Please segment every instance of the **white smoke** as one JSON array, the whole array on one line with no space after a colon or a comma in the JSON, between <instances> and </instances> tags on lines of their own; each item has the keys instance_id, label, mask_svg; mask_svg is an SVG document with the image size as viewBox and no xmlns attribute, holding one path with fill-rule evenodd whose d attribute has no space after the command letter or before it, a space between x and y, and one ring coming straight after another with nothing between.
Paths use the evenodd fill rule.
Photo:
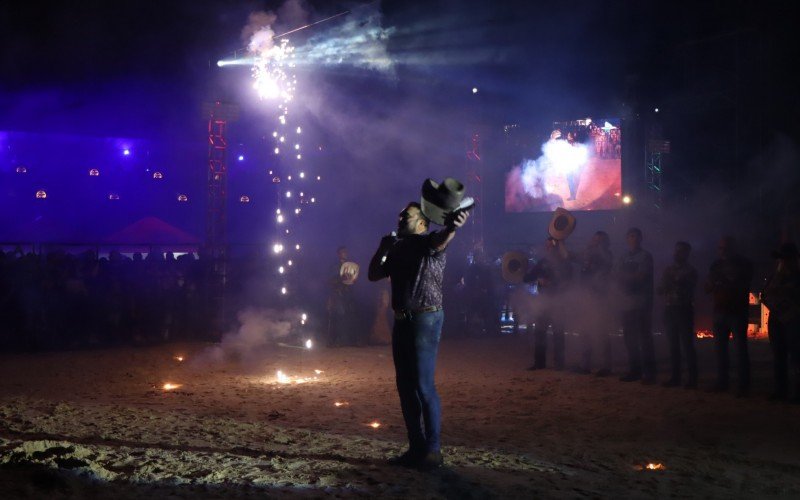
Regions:
<instances>
[{"instance_id":1,"label":"white smoke","mask_svg":"<svg viewBox=\"0 0 800 500\"><path fill-rule=\"evenodd\" d=\"M580 143L570 143L565 140L550 139L541 146L542 155L534 160L527 159L522 162L521 178L525 192L536 198L542 198L553 190L554 181L569 174L577 172L586 165L590 155L588 147Z\"/></svg>"},{"instance_id":2,"label":"white smoke","mask_svg":"<svg viewBox=\"0 0 800 500\"><path fill-rule=\"evenodd\" d=\"M295 64L312 64L325 66L336 65L346 65L360 68L385 72L392 72L394 68L394 60L388 55L387 46L388 41L395 28L383 28L379 1L353 9L345 15L308 29L315 29L315 34L301 46L294 47ZM249 52L264 60L269 61L281 55L278 51L280 45L276 43L275 37L285 31L289 31L302 27L311 17L304 1L298 0L289 0L278 9L276 14L271 11L252 13L242 33L242 38L246 41Z\"/></svg>"},{"instance_id":3,"label":"white smoke","mask_svg":"<svg viewBox=\"0 0 800 500\"><path fill-rule=\"evenodd\" d=\"M251 358L258 358L278 340L290 336L293 327L301 316L300 312L296 310L289 310L281 311L269 309L262 309L248 308L238 313L239 326L236 330L224 334L219 345L212 347L206 354L211 361L221 361L233 359L246 361Z\"/></svg>"},{"instance_id":4,"label":"white smoke","mask_svg":"<svg viewBox=\"0 0 800 500\"><path fill-rule=\"evenodd\" d=\"M302 62L326 65L345 65L386 72L394 71L394 62L387 50L387 42L396 29L392 27L386 28L382 27L382 16L379 3L375 2L354 10L347 15L344 22L339 23L324 32L315 35L302 47L297 50Z\"/></svg>"}]
</instances>

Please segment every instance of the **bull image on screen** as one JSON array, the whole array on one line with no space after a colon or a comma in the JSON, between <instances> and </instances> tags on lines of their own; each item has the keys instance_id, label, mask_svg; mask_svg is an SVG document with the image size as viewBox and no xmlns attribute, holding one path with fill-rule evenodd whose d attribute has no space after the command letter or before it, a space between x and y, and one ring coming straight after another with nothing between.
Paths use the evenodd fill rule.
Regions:
<instances>
[{"instance_id":1,"label":"bull image on screen","mask_svg":"<svg viewBox=\"0 0 800 500\"><path fill-rule=\"evenodd\" d=\"M549 139L542 145L539 157L523 160L519 165L514 165L506 177L505 190L505 212L549 212L560 206L572 211L616 209L622 207L622 171L621 166L622 144L622 133L619 119L608 118L596 119L587 118L568 122L555 122Z\"/></svg>"}]
</instances>

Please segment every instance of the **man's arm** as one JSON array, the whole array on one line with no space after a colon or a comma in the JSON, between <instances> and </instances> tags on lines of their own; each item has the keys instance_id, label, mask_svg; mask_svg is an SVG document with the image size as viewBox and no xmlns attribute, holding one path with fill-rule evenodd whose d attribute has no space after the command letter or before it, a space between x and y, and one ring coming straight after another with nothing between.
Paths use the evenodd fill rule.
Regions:
<instances>
[{"instance_id":1,"label":"man's arm","mask_svg":"<svg viewBox=\"0 0 800 500\"><path fill-rule=\"evenodd\" d=\"M382 238L378 247L370 262L368 272L368 281L378 281L384 278L388 277L388 273L383 264L388 252L396 241L396 237L392 235L389 235Z\"/></svg>"},{"instance_id":2,"label":"man's arm","mask_svg":"<svg viewBox=\"0 0 800 500\"><path fill-rule=\"evenodd\" d=\"M432 233L431 240L431 246L434 251L441 252L445 250L447 246L452 240L454 238L456 229L462 227L466 222L469 216L469 211L461 211L449 221L444 230Z\"/></svg>"}]
</instances>

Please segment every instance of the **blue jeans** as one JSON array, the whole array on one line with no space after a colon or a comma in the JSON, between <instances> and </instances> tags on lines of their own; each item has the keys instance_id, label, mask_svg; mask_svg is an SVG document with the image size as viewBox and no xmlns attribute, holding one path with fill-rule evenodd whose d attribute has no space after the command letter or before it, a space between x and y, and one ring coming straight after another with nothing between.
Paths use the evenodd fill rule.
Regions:
<instances>
[{"instance_id":1,"label":"blue jeans","mask_svg":"<svg viewBox=\"0 0 800 500\"><path fill-rule=\"evenodd\" d=\"M441 311L414 314L409 318L395 320L392 337L392 346L396 375L396 384L401 404L401 408L408 434L410 451L419 452L438 452L440 448L441 416L440 400L434 385L434 376L436 359L444 315ZM424 433L421 422L424 421Z\"/></svg>"}]
</instances>

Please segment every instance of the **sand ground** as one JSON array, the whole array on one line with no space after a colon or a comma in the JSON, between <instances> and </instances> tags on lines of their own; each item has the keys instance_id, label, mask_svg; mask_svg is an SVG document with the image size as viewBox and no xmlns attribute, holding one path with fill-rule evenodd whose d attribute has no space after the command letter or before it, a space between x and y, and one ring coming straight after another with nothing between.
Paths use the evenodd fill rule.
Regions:
<instances>
[{"instance_id":1,"label":"sand ground","mask_svg":"<svg viewBox=\"0 0 800 500\"><path fill-rule=\"evenodd\" d=\"M752 343L755 386L751 398L622 383L617 380L550 370L528 372L531 356L528 338L524 336L442 341L437 379L443 406L446 468L427 473L384 465L385 459L403 449L405 433L395 392L390 348L378 347L303 350L279 345L241 357L211 360L208 344L194 343L148 347L0 356L0 498L248 498L252 497L527 498L800 497L800 406L767 402L771 368L768 344ZM705 340L698 342L704 368L701 383L711 385L712 344ZM318 377L305 383L276 384L277 369L292 377ZM662 463L666 470L642 469L647 463ZM166 382L183 385L169 392L162 388ZM621 339L615 339L615 350L623 360ZM571 356L575 359L575 339L570 336Z\"/></svg>"}]
</instances>

